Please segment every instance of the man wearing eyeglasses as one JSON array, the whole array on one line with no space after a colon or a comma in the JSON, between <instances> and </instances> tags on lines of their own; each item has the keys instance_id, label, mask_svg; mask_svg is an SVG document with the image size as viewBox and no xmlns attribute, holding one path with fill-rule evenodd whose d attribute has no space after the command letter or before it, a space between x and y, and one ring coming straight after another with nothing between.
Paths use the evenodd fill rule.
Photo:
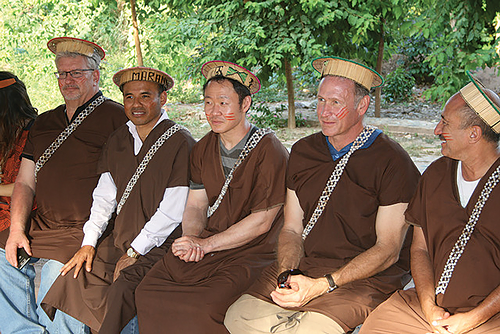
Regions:
<instances>
[{"instance_id":1,"label":"man wearing eyeglasses","mask_svg":"<svg viewBox=\"0 0 500 334\"><path fill-rule=\"evenodd\" d=\"M0 333L32 332L43 333L86 333L90 330L82 323L60 311L53 311L49 316L41 309L41 303L58 275L60 269L80 247L83 235L82 228L89 216L92 199L92 192L98 183L97 163L103 146L110 134L127 121L122 105L105 98L99 90L99 65L105 54L102 48L93 43L75 38L63 37L50 40L47 47L56 55L55 62L57 69L56 76L65 104L43 114L33 124L22 157L22 161L11 204L12 222L9 232L0 233ZM17 269L20 260L19 255L23 250L32 257L22 269ZM35 298L34 277L39 274L41 279L37 302ZM33 265L36 261L43 265L41 273L35 273ZM30 212L35 194L37 202L37 211ZM61 310L66 311L65 296L61 295ZM89 295L86 302L92 302Z\"/></svg>"}]
</instances>

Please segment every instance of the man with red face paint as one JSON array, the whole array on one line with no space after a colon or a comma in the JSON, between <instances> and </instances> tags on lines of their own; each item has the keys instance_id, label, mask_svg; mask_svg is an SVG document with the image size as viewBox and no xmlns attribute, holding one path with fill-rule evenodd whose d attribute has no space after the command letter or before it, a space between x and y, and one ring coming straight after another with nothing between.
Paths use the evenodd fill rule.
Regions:
<instances>
[{"instance_id":1,"label":"man with red face paint","mask_svg":"<svg viewBox=\"0 0 500 334\"><path fill-rule=\"evenodd\" d=\"M497 333L500 326L500 255L498 251L500 240L500 227L498 223L500 194L498 183L500 179L500 155L498 144L500 137L500 98L493 92L485 88L469 74L471 82L450 98L446 104L439 123L434 132L442 140L441 147L442 157L429 166L423 175L417 191L406 212L406 220L415 226L411 252L411 269L416 288L397 292L371 314L362 328L361 333Z\"/></svg>"},{"instance_id":2,"label":"man with red face paint","mask_svg":"<svg viewBox=\"0 0 500 334\"><path fill-rule=\"evenodd\" d=\"M136 298L140 334L158 333L160 327L173 334L196 333L227 333L223 321L226 310L258 276L263 268L274 260L274 250L277 234L282 222L282 208L285 198L285 175L288 152L270 130L256 128L245 118L252 102L251 95L259 90L260 84L255 75L246 69L235 64L222 61L212 61L203 65L202 73L207 79L204 89L204 109L212 130L193 147L190 158L191 183L188 198L182 221L183 236L175 240L168 254L150 270L136 291Z\"/></svg>"},{"instance_id":3,"label":"man with red face paint","mask_svg":"<svg viewBox=\"0 0 500 334\"><path fill-rule=\"evenodd\" d=\"M314 60L313 67L323 75L318 89L317 112L322 131L300 140L292 147L286 179L287 189L284 226L279 235L277 261L265 270L259 280L227 312L225 324L231 333L342 333L351 331L364 320L367 314L393 292L409 281L408 244L405 240L408 227L404 220L403 213L415 189L420 174L408 155L401 147L378 130L363 125L363 118L370 102L369 89L382 83L382 78L374 71L354 61L333 57Z\"/></svg>"},{"instance_id":4,"label":"man with red face paint","mask_svg":"<svg viewBox=\"0 0 500 334\"><path fill-rule=\"evenodd\" d=\"M93 201L89 219L83 227L84 237L79 250L61 269L61 277L54 283L53 288L65 291L66 297L73 302L67 309L75 313L78 319L90 326L94 331L107 334L120 333L138 333L134 297L135 289L150 268L165 255L172 242L180 236L180 223L187 198L189 177L189 152L195 141L185 129L168 119L166 112L162 107L167 101L167 91L173 87L174 81L167 73L147 67L134 67L121 70L114 75L113 80L122 92L125 111L129 121L110 136L103 150L97 169L101 174L98 184L93 193ZM94 302L85 302L82 296L92 296ZM51 299L44 301L56 307L60 306ZM107 231L109 220L112 233Z\"/></svg>"}]
</instances>

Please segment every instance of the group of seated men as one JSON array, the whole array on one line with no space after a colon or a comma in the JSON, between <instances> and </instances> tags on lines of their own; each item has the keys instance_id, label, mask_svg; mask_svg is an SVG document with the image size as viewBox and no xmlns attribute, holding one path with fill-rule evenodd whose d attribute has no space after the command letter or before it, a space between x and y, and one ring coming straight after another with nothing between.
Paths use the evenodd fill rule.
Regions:
<instances>
[{"instance_id":1,"label":"group of seated men","mask_svg":"<svg viewBox=\"0 0 500 334\"><path fill-rule=\"evenodd\" d=\"M311 65L320 75L316 110L322 131L297 141L289 154L271 130L254 127L245 117L260 86L259 80L250 70L226 61L210 61L200 69L206 81L203 87L204 109L211 131L196 143L185 128L170 120L162 108L175 81L161 70L144 67L123 68L112 78L123 94L123 106L103 96L99 88L99 65L105 54L100 45L80 39L64 37L49 40L48 47L55 54L56 76L65 104L38 116L30 131L12 198L10 231L0 232L0 333L348 333L362 323L361 333L496 333L500 327L500 224L495 224L495 200L500 200L500 189L493 190L500 179L500 97L470 76L471 82L449 99L434 133L442 140L442 157L428 167L422 177L407 153L383 132L362 123L370 102L369 90L384 84L381 75L360 63L336 57L317 58ZM40 275L40 288L35 298L34 276ZM413 276L415 287L402 290ZM24 250L30 259L21 267ZM36 196L37 210L30 209ZM41 273L33 268L38 261Z\"/></svg>"}]
</instances>

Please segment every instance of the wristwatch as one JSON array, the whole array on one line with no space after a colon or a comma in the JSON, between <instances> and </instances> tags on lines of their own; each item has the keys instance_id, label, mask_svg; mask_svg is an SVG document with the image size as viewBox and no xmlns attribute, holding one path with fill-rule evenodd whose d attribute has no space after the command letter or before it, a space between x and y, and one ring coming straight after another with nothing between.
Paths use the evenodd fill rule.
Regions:
<instances>
[{"instance_id":1,"label":"wristwatch","mask_svg":"<svg viewBox=\"0 0 500 334\"><path fill-rule=\"evenodd\" d=\"M331 274L327 274L323 276L327 279L329 286L327 293L331 293L333 291L338 288L338 287L335 282Z\"/></svg>"},{"instance_id":2,"label":"wristwatch","mask_svg":"<svg viewBox=\"0 0 500 334\"><path fill-rule=\"evenodd\" d=\"M137 259L140 257L140 254L135 251L132 247L129 247L126 252L127 256L132 258Z\"/></svg>"}]
</instances>

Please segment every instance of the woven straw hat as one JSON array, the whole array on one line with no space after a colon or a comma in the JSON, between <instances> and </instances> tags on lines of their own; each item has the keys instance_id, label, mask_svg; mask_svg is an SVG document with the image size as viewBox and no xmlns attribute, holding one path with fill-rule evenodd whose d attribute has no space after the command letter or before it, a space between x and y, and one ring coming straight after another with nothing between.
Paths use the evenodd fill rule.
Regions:
<instances>
[{"instance_id":1,"label":"woven straw hat","mask_svg":"<svg viewBox=\"0 0 500 334\"><path fill-rule=\"evenodd\" d=\"M384 80L381 75L372 69L364 65L351 60L345 59L338 57L323 57L312 60L312 67L321 74L321 78L327 75L334 75L344 77L353 80L369 90L372 88L381 86L384 82Z\"/></svg>"},{"instance_id":2,"label":"woven straw hat","mask_svg":"<svg viewBox=\"0 0 500 334\"><path fill-rule=\"evenodd\" d=\"M486 94L484 90L485 88L478 80L474 78L470 72L466 71L467 74L472 81L469 83L460 90L461 95L470 108L474 110L481 118L484 122L490 126L495 133L500 133L500 106L496 105Z\"/></svg>"},{"instance_id":3,"label":"woven straw hat","mask_svg":"<svg viewBox=\"0 0 500 334\"><path fill-rule=\"evenodd\" d=\"M245 68L230 62L217 60L215 61L211 61L204 64L201 69L201 72L206 79L208 80L216 76L222 76L228 78L233 79L239 82L249 89L250 93L253 94L257 93L260 89L261 85L259 79L251 72Z\"/></svg>"},{"instance_id":4,"label":"woven straw hat","mask_svg":"<svg viewBox=\"0 0 500 334\"><path fill-rule=\"evenodd\" d=\"M169 90L174 86L174 81L171 76L164 72L156 69L145 67L133 67L118 71L113 77L113 82L122 90L125 83L132 81L148 81L157 83L163 86L167 92Z\"/></svg>"},{"instance_id":5,"label":"woven straw hat","mask_svg":"<svg viewBox=\"0 0 500 334\"><path fill-rule=\"evenodd\" d=\"M96 52L102 60L105 56L105 51L98 45L94 43L81 39L69 37L58 37L52 39L47 43L47 47L55 54L62 52L72 52L81 54L90 57Z\"/></svg>"}]
</instances>

